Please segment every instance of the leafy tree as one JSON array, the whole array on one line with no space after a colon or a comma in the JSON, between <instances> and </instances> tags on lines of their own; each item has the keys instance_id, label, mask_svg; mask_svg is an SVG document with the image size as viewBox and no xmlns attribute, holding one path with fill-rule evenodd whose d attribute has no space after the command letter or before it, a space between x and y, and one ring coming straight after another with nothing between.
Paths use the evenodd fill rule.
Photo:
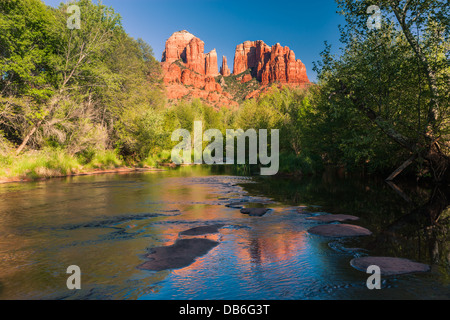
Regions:
<instances>
[{"instance_id":1,"label":"leafy tree","mask_svg":"<svg viewBox=\"0 0 450 320\"><path fill-rule=\"evenodd\" d=\"M402 148L394 154L409 159L389 177L392 179L415 160L426 161L434 179L438 181L450 181L450 165L448 139L448 117L449 68L446 56L449 46L448 10L444 1L418 0L403 1L393 0L379 1L383 19L380 29L371 29L367 27L368 14L367 9L372 3L365 1L337 0L347 23L341 30L341 40L345 46L342 57L335 59L325 50L323 62L317 65L322 93L330 105L341 108L358 110L387 137ZM362 123L361 118L356 117L350 123L357 126ZM386 150L390 150L390 142L385 142ZM370 140L377 141L377 137L373 136Z\"/></svg>"}]
</instances>

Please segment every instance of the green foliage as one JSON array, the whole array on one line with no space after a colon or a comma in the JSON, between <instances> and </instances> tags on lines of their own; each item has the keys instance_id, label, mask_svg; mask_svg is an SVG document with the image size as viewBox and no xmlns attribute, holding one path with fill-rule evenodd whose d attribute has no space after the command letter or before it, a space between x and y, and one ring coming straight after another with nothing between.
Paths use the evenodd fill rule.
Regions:
<instances>
[{"instance_id":1,"label":"green foliage","mask_svg":"<svg viewBox=\"0 0 450 320\"><path fill-rule=\"evenodd\" d=\"M89 162L88 162L84 168L88 169L92 168L97 169L113 169L119 167L123 165L123 162L116 152L112 150L97 150L93 155Z\"/></svg>"},{"instance_id":2,"label":"green foliage","mask_svg":"<svg viewBox=\"0 0 450 320\"><path fill-rule=\"evenodd\" d=\"M162 164L166 164L171 162L171 150L163 150L163 151L151 154L145 159L144 160L140 162L140 166L145 167L156 167Z\"/></svg>"},{"instance_id":3,"label":"green foliage","mask_svg":"<svg viewBox=\"0 0 450 320\"><path fill-rule=\"evenodd\" d=\"M256 90L260 89L260 85L258 81L254 78L246 83L241 82L243 76L251 73L251 69L249 69L237 75L232 74L226 77L220 76L216 77L216 82L220 83L224 91L232 95L238 103L242 103L245 99L248 94Z\"/></svg>"},{"instance_id":4,"label":"green foliage","mask_svg":"<svg viewBox=\"0 0 450 320\"><path fill-rule=\"evenodd\" d=\"M52 87L55 83L55 77L52 62L55 57L55 39L52 32L55 22L55 17L40 0L0 0L0 93L5 94L18 94L30 96L37 102L46 101L53 93Z\"/></svg>"},{"instance_id":5,"label":"green foliage","mask_svg":"<svg viewBox=\"0 0 450 320\"><path fill-rule=\"evenodd\" d=\"M314 100L318 108L317 119L324 125L323 129L331 142L325 147L326 159L332 163L340 163L348 167L358 168L363 167L372 171L393 170L410 157L412 153L427 154L431 141L438 141L440 152L449 154L448 139L444 137L448 131L448 120L449 108L448 99L450 70L446 56L450 44L449 37L448 16L444 1L417 0L413 1L382 1L378 3L382 13L381 29L370 30L366 25L368 17L366 10L373 3L369 1L361 1L337 0L347 23L341 30L341 40L344 45L342 56L337 58L332 56L328 44L322 54L322 61L316 64L315 69L318 73L320 90Z\"/></svg>"},{"instance_id":6,"label":"green foliage","mask_svg":"<svg viewBox=\"0 0 450 320\"><path fill-rule=\"evenodd\" d=\"M79 6L81 13L81 29L68 29L66 23L68 16L66 10L69 4L61 4L58 10L48 7L38 0L0 1L0 107L0 129L9 141L34 149L40 149L47 146L64 149L70 154L76 155L95 150L122 146L121 154L147 155L149 148L145 147L157 143L157 137L150 142L144 141L160 128L154 128L152 123L161 117L154 111L162 108L165 100L161 84L161 69L153 54L151 47L140 39L136 40L129 37L122 28L120 18L113 9L100 4L94 4L89 0L82 0L71 3Z\"/></svg>"},{"instance_id":7,"label":"green foliage","mask_svg":"<svg viewBox=\"0 0 450 320\"><path fill-rule=\"evenodd\" d=\"M127 164L150 166L170 162L171 150L179 141L171 141L172 132L181 128L193 132L194 121L202 121L204 130L219 129L225 138L226 129L278 129L280 133L280 172L310 174L321 171L327 166L345 168L350 171L383 172L394 169L414 153L420 155L414 168L426 175L423 151L430 147L430 141L436 141L441 153L450 154L449 86L450 70L448 63L449 35L448 11L441 0L379 1L383 16L382 29L369 31L366 24L368 16L366 10L372 1L336 0L347 22L341 29L341 40L344 46L340 57L331 56L331 47L326 44L320 61L314 65L320 82L306 90L273 87L255 99L244 99L247 95L261 87L255 79L243 84L239 79L250 71L227 77L217 76L216 81L241 104L238 110L223 109L217 110L197 100L168 106L161 78L161 68L150 46L140 39L132 39L123 29L120 16L111 8L85 0L70 2L81 7L81 29L69 30L66 25L68 4L62 4L56 9L48 7L38 0L0 0L0 176L53 176L84 170L115 167ZM236 171L248 174L256 169L248 165L237 165ZM14 156L14 148L25 153L20 157Z\"/></svg>"},{"instance_id":8,"label":"green foliage","mask_svg":"<svg viewBox=\"0 0 450 320\"><path fill-rule=\"evenodd\" d=\"M76 159L60 149L48 148L38 152L32 152L26 153L20 157L16 158L15 156L10 155L2 158L0 161L2 169L1 175L4 176L9 177L32 178L30 179L52 177L66 175L77 172L81 169L81 166Z\"/></svg>"}]
</instances>

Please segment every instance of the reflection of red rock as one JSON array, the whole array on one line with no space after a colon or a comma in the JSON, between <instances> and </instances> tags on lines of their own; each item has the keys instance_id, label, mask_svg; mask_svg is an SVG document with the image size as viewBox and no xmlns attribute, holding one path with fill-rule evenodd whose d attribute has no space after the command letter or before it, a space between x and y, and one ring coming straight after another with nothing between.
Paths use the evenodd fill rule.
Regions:
<instances>
[{"instance_id":1,"label":"reflection of red rock","mask_svg":"<svg viewBox=\"0 0 450 320\"><path fill-rule=\"evenodd\" d=\"M252 69L252 76L256 78L263 86L274 82L305 85L309 83L304 64L300 60L296 60L294 52L287 47L283 47L278 43L271 47L267 46L263 41L247 41L241 44L236 47L233 74L236 75L242 73L248 69Z\"/></svg>"}]
</instances>

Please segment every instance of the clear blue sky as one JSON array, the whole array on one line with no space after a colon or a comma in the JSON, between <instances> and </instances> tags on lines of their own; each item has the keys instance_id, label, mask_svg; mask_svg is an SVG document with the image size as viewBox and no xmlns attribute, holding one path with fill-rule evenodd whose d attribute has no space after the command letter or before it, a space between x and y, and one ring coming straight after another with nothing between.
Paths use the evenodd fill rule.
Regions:
<instances>
[{"instance_id":1,"label":"clear blue sky","mask_svg":"<svg viewBox=\"0 0 450 320\"><path fill-rule=\"evenodd\" d=\"M337 12L337 7L334 0L299 0L295 1L237 0L103 0L102 3L115 9L122 17L123 26L129 35L135 38L142 38L152 47L156 58L160 60L164 49L165 41L176 31L187 30L205 42L205 53L215 48L219 57L218 62L220 67L223 55L227 56L229 68L233 70L233 62L236 45L248 40L262 40L267 44L271 46L278 42L284 46L289 46L295 53L297 59L301 59L306 66L310 80L315 82L316 76L312 70L313 62L320 59L319 53L324 49L324 41L331 43L335 53L339 46L339 37L338 24L344 24L343 18ZM48 5L57 7L62 0L43 0Z\"/></svg>"}]
</instances>

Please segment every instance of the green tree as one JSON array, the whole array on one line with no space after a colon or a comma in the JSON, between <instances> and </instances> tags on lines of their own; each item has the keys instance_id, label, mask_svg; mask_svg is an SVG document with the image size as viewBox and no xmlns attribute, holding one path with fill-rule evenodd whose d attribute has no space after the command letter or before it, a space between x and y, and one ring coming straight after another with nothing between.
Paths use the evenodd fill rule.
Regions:
<instances>
[{"instance_id":1,"label":"green tree","mask_svg":"<svg viewBox=\"0 0 450 320\"><path fill-rule=\"evenodd\" d=\"M317 66L324 103L338 108L358 110L361 114L401 148L391 158L398 156L409 159L388 178L393 178L416 159L427 163L431 174L436 181L450 181L450 165L448 139L449 124L448 119L449 66L446 56L449 46L448 10L444 1L415 0L407 1L386 0L379 3L383 18L380 30L368 28L367 23L369 16L367 9L372 3L364 1L337 0L347 23L341 30L341 40L345 46L342 57L335 59L325 50L323 62ZM391 150L391 143L386 140L384 148L379 145L380 139L372 132L367 141L370 151ZM349 119L352 127L365 123L357 115L353 120ZM370 147L370 142L374 142L374 146Z\"/></svg>"}]
</instances>

